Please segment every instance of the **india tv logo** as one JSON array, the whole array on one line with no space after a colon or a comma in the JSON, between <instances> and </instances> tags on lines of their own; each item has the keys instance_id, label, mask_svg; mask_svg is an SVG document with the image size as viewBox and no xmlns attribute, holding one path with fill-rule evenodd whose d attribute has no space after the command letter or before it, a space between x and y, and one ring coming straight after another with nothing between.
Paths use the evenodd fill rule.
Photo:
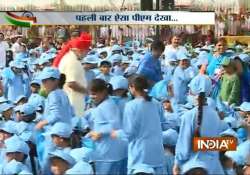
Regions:
<instances>
[{"instance_id":1,"label":"india tv logo","mask_svg":"<svg viewBox=\"0 0 250 175\"><path fill-rule=\"evenodd\" d=\"M16 26L25 27L31 27L35 22L36 24L37 20L35 16L34 16L32 12L26 11L24 12L23 12L21 16L19 16L11 12L6 12L5 16L4 16L7 21L11 24Z\"/></svg>"},{"instance_id":2,"label":"india tv logo","mask_svg":"<svg viewBox=\"0 0 250 175\"><path fill-rule=\"evenodd\" d=\"M235 151L237 147L237 139L232 137L216 137L194 137L193 142L193 149L195 152L198 151Z\"/></svg>"}]
</instances>

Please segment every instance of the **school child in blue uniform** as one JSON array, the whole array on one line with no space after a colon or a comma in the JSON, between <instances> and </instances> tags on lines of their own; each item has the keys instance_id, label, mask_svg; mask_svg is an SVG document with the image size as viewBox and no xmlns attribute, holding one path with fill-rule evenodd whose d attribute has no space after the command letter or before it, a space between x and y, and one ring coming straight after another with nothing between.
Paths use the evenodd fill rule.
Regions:
<instances>
[{"instance_id":1,"label":"school child in blue uniform","mask_svg":"<svg viewBox=\"0 0 250 175\"><path fill-rule=\"evenodd\" d=\"M113 94L112 99L114 99L116 103L119 107L121 114L122 117L124 111L125 105L129 100L128 95L127 97L128 89L128 80L122 76L115 76L111 78L110 83L112 86L113 90Z\"/></svg>"},{"instance_id":2,"label":"school child in blue uniform","mask_svg":"<svg viewBox=\"0 0 250 175\"><path fill-rule=\"evenodd\" d=\"M60 150L55 150L57 151L52 152L49 154L50 160L50 169L53 175L54 174L65 174L67 170L68 170L74 166L76 162L75 162L74 158L69 155L69 154L64 152Z\"/></svg>"},{"instance_id":3,"label":"school child in blue uniform","mask_svg":"<svg viewBox=\"0 0 250 175\"><path fill-rule=\"evenodd\" d=\"M43 111L45 103L45 98L43 96L39 95L39 93L41 86L41 81L38 79L33 79L30 84L31 94L31 95L28 100L28 103L33 105L37 110L39 107L42 108Z\"/></svg>"},{"instance_id":4,"label":"school child in blue uniform","mask_svg":"<svg viewBox=\"0 0 250 175\"><path fill-rule=\"evenodd\" d=\"M42 164L42 171L48 173L49 173L49 153L58 150L60 150L66 153L70 153L71 149L71 135L73 131L70 125L62 122L58 122L54 124L51 129L48 133L45 133L45 141L48 142L51 140L52 143L49 145L47 147L43 154L41 159L43 159Z\"/></svg>"},{"instance_id":5,"label":"school child in blue uniform","mask_svg":"<svg viewBox=\"0 0 250 175\"><path fill-rule=\"evenodd\" d=\"M48 94L48 96L45 103L45 107L44 116L43 120L37 123L36 128L38 129L42 129L45 125L51 126L55 123L60 121L61 122L70 123L73 114L71 106L69 100L67 96L58 86L60 77L60 73L58 69L48 67L43 70L40 76L40 78L46 91Z\"/></svg>"},{"instance_id":6,"label":"school child in blue uniform","mask_svg":"<svg viewBox=\"0 0 250 175\"><path fill-rule=\"evenodd\" d=\"M91 113L92 123L91 127L90 125L91 130L88 135L94 141L95 153L94 157L96 172L98 174L126 174L127 146L126 142L119 139L113 139L109 136L113 130L121 129L122 125L122 120L120 111L118 107L115 103L109 96L112 92L112 88L110 84L108 84L103 80L99 79L95 79L91 82L90 89L90 96L97 107L92 109Z\"/></svg>"},{"instance_id":7,"label":"school child in blue uniform","mask_svg":"<svg viewBox=\"0 0 250 175\"><path fill-rule=\"evenodd\" d=\"M24 131L34 131L35 127L35 123L34 121L36 117L36 110L34 106L30 104L26 103L26 104L20 106L19 110L19 114L20 113L18 118L19 122L16 124L18 129L19 134L20 134Z\"/></svg>"},{"instance_id":8,"label":"school child in blue uniform","mask_svg":"<svg viewBox=\"0 0 250 175\"><path fill-rule=\"evenodd\" d=\"M30 149L29 156L26 162L29 162L28 167L32 172L34 174L41 174L41 168L38 159L37 151L37 147L35 137L35 135L33 131L24 131L19 135L20 139L21 139L26 142Z\"/></svg>"},{"instance_id":9,"label":"school child in blue uniform","mask_svg":"<svg viewBox=\"0 0 250 175\"><path fill-rule=\"evenodd\" d=\"M116 55L112 55L109 59L111 61L112 65L112 67L113 67L111 71L114 76L121 76L125 73L122 71L121 63L123 56L119 54L114 54Z\"/></svg>"},{"instance_id":10,"label":"school child in blue uniform","mask_svg":"<svg viewBox=\"0 0 250 175\"><path fill-rule=\"evenodd\" d=\"M100 73L101 72L96 78L101 79L107 82L108 83L113 76L111 72L112 65L111 62L107 61L108 60L104 60L100 62L100 67L99 65L100 69Z\"/></svg>"},{"instance_id":11,"label":"school child in blue uniform","mask_svg":"<svg viewBox=\"0 0 250 175\"><path fill-rule=\"evenodd\" d=\"M161 104L155 101L148 96L147 90L149 86L147 81L144 77L140 76L136 76L130 79L129 85L129 89L135 99L127 103L125 107L123 119L123 130L113 131L111 135L114 138L122 138L128 140L128 174L134 174L137 172L146 173L150 170L157 174L163 174L164 151L163 146L162 139L162 135L161 118L163 118L163 113L162 109Z\"/></svg>"},{"instance_id":12,"label":"school child in blue uniform","mask_svg":"<svg viewBox=\"0 0 250 175\"><path fill-rule=\"evenodd\" d=\"M164 44L160 41L154 41L151 46L151 52L145 54L143 58L140 62L138 67L137 74L145 76L150 82L151 85L153 85L162 79L162 73L161 68L160 57L165 48Z\"/></svg>"},{"instance_id":13,"label":"school child in blue uniform","mask_svg":"<svg viewBox=\"0 0 250 175\"><path fill-rule=\"evenodd\" d=\"M5 160L2 162L1 162L3 166L2 173L5 174L5 165L9 162L13 160L15 160L23 164L23 166L27 167L27 170L31 171L28 168L27 163L26 161L29 155L29 150L30 152L28 145L22 140L17 136L13 136L5 140L5 148L6 146L5 153Z\"/></svg>"},{"instance_id":14,"label":"school child in blue uniform","mask_svg":"<svg viewBox=\"0 0 250 175\"><path fill-rule=\"evenodd\" d=\"M31 171L29 170L27 166L22 163L17 161L14 159L12 160L4 165L4 166L3 168L0 164L0 173L3 174L18 174L23 175L21 174L25 175L23 174L28 175L32 175Z\"/></svg>"},{"instance_id":15,"label":"school child in blue uniform","mask_svg":"<svg viewBox=\"0 0 250 175\"><path fill-rule=\"evenodd\" d=\"M99 61L99 58L97 56L93 55L88 55L83 59L82 64L85 71L85 79L86 79L88 84L90 84L90 83L94 78L95 80L96 75L94 71L92 70L95 68L96 68Z\"/></svg>"},{"instance_id":16,"label":"school child in blue uniform","mask_svg":"<svg viewBox=\"0 0 250 175\"><path fill-rule=\"evenodd\" d=\"M164 74L164 79L171 79L172 75L173 77L174 71L175 69L178 64L178 62L176 52L170 51L169 51L165 53L165 65L163 70Z\"/></svg>"},{"instance_id":17,"label":"school child in blue uniform","mask_svg":"<svg viewBox=\"0 0 250 175\"><path fill-rule=\"evenodd\" d=\"M163 137L164 153L164 172L167 174L173 174L172 172L174 164L175 144L176 145L177 140L178 136L178 132L176 130L172 129L168 129L168 130L162 132Z\"/></svg>"},{"instance_id":18,"label":"school child in blue uniform","mask_svg":"<svg viewBox=\"0 0 250 175\"><path fill-rule=\"evenodd\" d=\"M91 166L93 150L85 147L81 147L83 148L79 148L73 149L71 150L70 155L74 158L77 163L70 169L66 171L66 174L70 175L71 174L85 174L92 175L94 173L92 165Z\"/></svg>"},{"instance_id":19,"label":"school child in blue uniform","mask_svg":"<svg viewBox=\"0 0 250 175\"><path fill-rule=\"evenodd\" d=\"M217 137L222 132L222 128L220 119L216 111L212 108L206 105L206 96L208 96L212 89L211 82L207 81L206 77L202 76L203 77L199 77L199 81L191 81L190 86L190 92L196 96L198 102L196 103L197 107L194 108L185 113L182 117L178 140L176 146L175 164L173 170L174 175L187 172L191 169L190 164L197 163L201 162L204 165L203 170L208 172L208 174L224 174L221 164L219 160L219 152L200 152L202 151L194 152L192 149L192 140L194 136L199 137Z\"/></svg>"},{"instance_id":20,"label":"school child in blue uniform","mask_svg":"<svg viewBox=\"0 0 250 175\"><path fill-rule=\"evenodd\" d=\"M164 110L164 130L170 129L174 129L174 130L178 131L180 126L181 120L181 119L177 113L175 112L173 107L172 107L174 103L175 102L171 102L171 99L167 98L162 101L162 102Z\"/></svg>"},{"instance_id":21,"label":"school child in blue uniform","mask_svg":"<svg viewBox=\"0 0 250 175\"><path fill-rule=\"evenodd\" d=\"M186 100L186 95L188 91L188 84L191 79L187 72L186 71L189 67L189 60L188 56L185 53L179 52L178 51L177 56L178 60L180 61L174 72L172 82L173 80L173 89L174 97L176 101L176 103L181 104L185 104L187 99Z\"/></svg>"},{"instance_id":22,"label":"school child in blue uniform","mask_svg":"<svg viewBox=\"0 0 250 175\"><path fill-rule=\"evenodd\" d=\"M13 111L14 105L9 103L4 103L0 105L0 113L2 114L1 116L1 120L4 121L14 120L15 118Z\"/></svg>"},{"instance_id":23,"label":"school child in blue uniform","mask_svg":"<svg viewBox=\"0 0 250 175\"><path fill-rule=\"evenodd\" d=\"M23 74L22 70L24 67L23 63L15 61L10 62L10 66L9 70L5 70L9 72L9 76L5 77L3 77L3 81L5 97L9 100L13 102L15 101L18 96L22 95L26 95L28 93L27 91L27 85L28 87L29 81L28 77Z\"/></svg>"}]
</instances>

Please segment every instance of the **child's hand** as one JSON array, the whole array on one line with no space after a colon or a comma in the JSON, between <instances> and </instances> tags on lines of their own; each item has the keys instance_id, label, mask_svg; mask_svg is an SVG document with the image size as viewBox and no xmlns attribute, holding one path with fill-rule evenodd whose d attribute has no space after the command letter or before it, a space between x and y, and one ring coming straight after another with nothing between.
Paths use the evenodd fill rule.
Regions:
<instances>
[{"instance_id":1,"label":"child's hand","mask_svg":"<svg viewBox=\"0 0 250 175\"><path fill-rule=\"evenodd\" d=\"M117 134L115 130L113 130L110 135L112 139L116 139L117 138Z\"/></svg>"},{"instance_id":2,"label":"child's hand","mask_svg":"<svg viewBox=\"0 0 250 175\"><path fill-rule=\"evenodd\" d=\"M45 120L38 122L35 127L38 131L39 130L43 128L44 126L48 124L49 123Z\"/></svg>"},{"instance_id":3,"label":"child's hand","mask_svg":"<svg viewBox=\"0 0 250 175\"><path fill-rule=\"evenodd\" d=\"M89 134L91 138L95 141L100 139L101 137L101 133L95 132L96 131L91 131Z\"/></svg>"},{"instance_id":4,"label":"child's hand","mask_svg":"<svg viewBox=\"0 0 250 175\"><path fill-rule=\"evenodd\" d=\"M174 165L173 170L173 175L179 175L180 173L180 167L179 169L178 165Z\"/></svg>"}]
</instances>

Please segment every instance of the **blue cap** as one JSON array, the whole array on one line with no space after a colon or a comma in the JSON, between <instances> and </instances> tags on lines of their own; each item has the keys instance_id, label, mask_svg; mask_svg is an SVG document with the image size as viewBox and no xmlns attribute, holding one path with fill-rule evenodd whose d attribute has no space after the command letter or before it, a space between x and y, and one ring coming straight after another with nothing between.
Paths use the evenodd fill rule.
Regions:
<instances>
[{"instance_id":1,"label":"blue cap","mask_svg":"<svg viewBox=\"0 0 250 175\"><path fill-rule=\"evenodd\" d=\"M3 124L0 128L0 130L6 132L10 134L16 134L17 133L16 126L15 124L17 124L13 121L7 121L4 123Z\"/></svg>"},{"instance_id":2,"label":"blue cap","mask_svg":"<svg viewBox=\"0 0 250 175\"><path fill-rule=\"evenodd\" d=\"M122 59L122 63L126 64L130 64L131 63L131 59L130 61L129 59L127 56L123 56Z\"/></svg>"},{"instance_id":3,"label":"blue cap","mask_svg":"<svg viewBox=\"0 0 250 175\"><path fill-rule=\"evenodd\" d=\"M65 174L68 175L74 175L72 174L76 175L91 174L93 174L93 170L90 164L86 163L87 162L79 161L81 162L77 162L72 168L67 170Z\"/></svg>"},{"instance_id":4,"label":"blue cap","mask_svg":"<svg viewBox=\"0 0 250 175\"><path fill-rule=\"evenodd\" d=\"M239 107L240 110L246 112L250 112L250 102L243 102Z\"/></svg>"},{"instance_id":5,"label":"blue cap","mask_svg":"<svg viewBox=\"0 0 250 175\"><path fill-rule=\"evenodd\" d=\"M28 98L24 95L19 95L14 102L16 104L22 100L22 99L26 99Z\"/></svg>"},{"instance_id":6,"label":"blue cap","mask_svg":"<svg viewBox=\"0 0 250 175\"><path fill-rule=\"evenodd\" d=\"M43 80L51 78L60 79L60 73L58 69L57 68L47 67L45 68L44 68L39 77L41 81L42 80Z\"/></svg>"},{"instance_id":7,"label":"blue cap","mask_svg":"<svg viewBox=\"0 0 250 175\"><path fill-rule=\"evenodd\" d=\"M84 147L80 147L82 148L77 148L73 149L70 151L70 155L78 162L79 161L84 161L89 162L93 160L93 152L94 150L90 148Z\"/></svg>"},{"instance_id":8,"label":"blue cap","mask_svg":"<svg viewBox=\"0 0 250 175\"><path fill-rule=\"evenodd\" d=\"M12 108L14 108L14 105L13 105L9 103L2 103L4 104L0 104L0 113L4 112Z\"/></svg>"},{"instance_id":9,"label":"blue cap","mask_svg":"<svg viewBox=\"0 0 250 175\"><path fill-rule=\"evenodd\" d=\"M167 130L162 132L163 140L163 144L166 145L171 146L175 146L177 142L178 136L178 134L176 130L170 128L170 129Z\"/></svg>"},{"instance_id":10,"label":"blue cap","mask_svg":"<svg viewBox=\"0 0 250 175\"><path fill-rule=\"evenodd\" d=\"M65 138L70 138L73 131L71 126L68 124L62 122L58 122L54 124L50 132L48 133L51 135L55 135Z\"/></svg>"},{"instance_id":11,"label":"blue cap","mask_svg":"<svg viewBox=\"0 0 250 175\"><path fill-rule=\"evenodd\" d=\"M41 85L41 80L36 78L34 79L30 82L30 85L35 84Z\"/></svg>"},{"instance_id":12,"label":"blue cap","mask_svg":"<svg viewBox=\"0 0 250 175\"><path fill-rule=\"evenodd\" d=\"M15 56L14 60L21 61L22 61L22 59L26 58L27 55L21 52L22 53L19 53L15 54Z\"/></svg>"},{"instance_id":13,"label":"blue cap","mask_svg":"<svg viewBox=\"0 0 250 175\"><path fill-rule=\"evenodd\" d=\"M201 49L202 48L198 47L194 49L194 51L197 55L198 54L201 52Z\"/></svg>"},{"instance_id":14,"label":"blue cap","mask_svg":"<svg viewBox=\"0 0 250 175\"><path fill-rule=\"evenodd\" d=\"M170 50L166 52L165 53L165 59L171 62L172 61L177 61L177 57L176 52Z\"/></svg>"},{"instance_id":15,"label":"blue cap","mask_svg":"<svg viewBox=\"0 0 250 175\"><path fill-rule=\"evenodd\" d=\"M203 64L207 65L208 63L208 53L204 51L201 51L198 56L198 59L196 63L196 66L203 65Z\"/></svg>"},{"instance_id":16,"label":"blue cap","mask_svg":"<svg viewBox=\"0 0 250 175\"><path fill-rule=\"evenodd\" d=\"M98 66L100 67L104 65L110 65L108 66L112 67L112 63L108 60L104 60L100 61Z\"/></svg>"},{"instance_id":17,"label":"blue cap","mask_svg":"<svg viewBox=\"0 0 250 175\"><path fill-rule=\"evenodd\" d=\"M35 138L32 132L30 131L25 131L21 133L22 134L18 136L22 139L22 140L26 142L31 141L29 142L35 143Z\"/></svg>"},{"instance_id":18,"label":"blue cap","mask_svg":"<svg viewBox=\"0 0 250 175\"><path fill-rule=\"evenodd\" d=\"M25 66L23 62L19 61L14 60L16 61L11 61L9 65L9 67L13 67L21 69L25 68Z\"/></svg>"},{"instance_id":19,"label":"blue cap","mask_svg":"<svg viewBox=\"0 0 250 175\"><path fill-rule=\"evenodd\" d=\"M230 128L220 133L220 137L221 135L222 137L225 136L231 136L237 138L238 138L237 135L237 133L232 129Z\"/></svg>"},{"instance_id":20,"label":"blue cap","mask_svg":"<svg viewBox=\"0 0 250 175\"><path fill-rule=\"evenodd\" d=\"M196 160L198 159L192 158L194 159L191 159L184 164L183 164L182 168L182 172L180 173L184 174L190 170L196 168L201 168L205 170L206 171L207 171L207 167L205 163L202 161Z\"/></svg>"},{"instance_id":21,"label":"blue cap","mask_svg":"<svg viewBox=\"0 0 250 175\"><path fill-rule=\"evenodd\" d=\"M128 80L122 76L114 76L110 79L110 83L112 86L113 90L122 89L128 89Z\"/></svg>"},{"instance_id":22,"label":"blue cap","mask_svg":"<svg viewBox=\"0 0 250 175\"><path fill-rule=\"evenodd\" d=\"M72 157L68 154L61 150L56 150L56 151L49 153L49 157L51 158L56 157L60 158L67 162L72 168L76 162L75 161L73 157Z\"/></svg>"},{"instance_id":23,"label":"blue cap","mask_svg":"<svg viewBox=\"0 0 250 175\"><path fill-rule=\"evenodd\" d=\"M84 58L82 61L82 63L91 64L98 64L99 60L99 58L95 55L88 55L85 57Z\"/></svg>"},{"instance_id":24,"label":"blue cap","mask_svg":"<svg viewBox=\"0 0 250 175\"><path fill-rule=\"evenodd\" d=\"M17 123L16 124L16 128L18 128L17 131L17 135L21 135L24 131L31 129L29 127L30 124L26 122L22 121L21 121Z\"/></svg>"},{"instance_id":25,"label":"blue cap","mask_svg":"<svg viewBox=\"0 0 250 175\"><path fill-rule=\"evenodd\" d=\"M243 156L241 155L236 151L228 151L225 153L225 157L226 156L229 158L238 165L244 165L245 161Z\"/></svg>"},{"instance_id":26,"label":"blue cap","mask_svg":"<svg viewBox=\"0 0 250 175\"><path fill-rule=\"evenodd\" d=\"M248 54L244 53L243 53L239 55L239 57L242 61L247 63L250 62L250 56Z\"/></svg>"},{"instance_id":27,"label":"blue cap","mask_svg":"<svg viewBox=\"0 0 250 175\"><path fill-rule=\"evenodd\" d=\"M22 105L19 105L15 107L14 110L15 114L17 112L20 112Z\"/></svg>"},{"instance_id":28,"label":"blue cap","mask_svg":"<svg viewBox=\"0 0 250 175\"><path fill-rule=\"evenodd\" d=\"M231 128L237 128L238 126L237 127L238 122L237 121L234 117L228 116L227 118L226 116L223 120L231 126Z\"/></svg>"},{"instance_id":29,"label":"blue cap","mask_svg":"<svg viewBox=\"0 0 250 175\"><path fill-rule=\"evenodd\" d=\"M46 52L49 54L56 54L57 53L57 49L53 47L51 48Z\"/></svg>"},{"instance_id":30,"label":"blue cap","mask_svg":"<svg viewBox=\"0 0 250 175\"><path fill-rule=\"evenodd\" d=\"M169 83L169 80L162 80L158 82L153 86L153 88L151 90L150 95L155 98L159 100L166 99L164 98L168 97L167 87Z\"/></svg>"},{"instance_id":31,"label":"blue cap","mask_svg":"<svg viewBox=\"0 0 250 175\"><path fill-rule=\"evenodd\" d=\"M111 50L112 52L115 51L122 51L122 49L119 45L116 45L112 46Z\"/></svg>"},{"instance_id":32,"label":"blue cap","mask_svg":"<svg viewBox=\"0 0 250 175\"><path fill-rule=\"evenodd\" d=\"M147 166L146 166L142 164L143 165L137 165L134 169L132 173L135 174L140 173L155 174L154 168Z\"/></svg>"},{"instance_id":33,"label":"blue cap","mask_svg":"<svg viewBox=\"0 0 250 175\"><path fill-rule=\"evenodd\" d=\"M109 59L113 64L119 62L121 62L123 57L123 56L119 54L115 54L111 56L110 55Z\"/></svg>"},{"instance_id":34,"label":"blue cap","mask_svg":"<svg viewBox=\"0 0 250 175\"><path fill-rule=\"evenodd\" d=\"M38 53L36 49L30 49L29 52L29 54L36 53Z\"/></svg>"},{"instance_id":35,"label":"blue cap","mask_svg":"<svg viewBox=\"0 0 250 175\"><path fill-rule=\"evenodd\" d=\"M177 59L180 60L189 60L189 58L187 54L183 51L178 51L177 54Z\"/></svg>"},{"instance_id":36,"label":"blue cap","mask_svg":"<svg viewBox=\"0 0 250 175\"><path fill-rule=\"evenodd\" d=\"M134 41L133 41L132 45L135 46L139 47L140 46L140 42L136 40Z\"/></svg>"},{"instance_id":37,"label":"blue cap","mask_svg":"<svg viewBox=\"0 0 250 175\"><path fill-rule=\"evenodd\" d=\"M29 155L29 146L22 140L17 136L15 136L15 135L5 140L6 152L7 153L18 152L22 153L26 155Z\"/></svg>"},{"instance_id":38,"label":"blue cap","mask_svg":"<svg viewBox=\"0 0 250 175\"><path fill-rule=\"evenodd\" d=\"M197 95L202 92L204 92L206 95L207 96L211 93L212 89L212 82L208 76L204 75L198 75L192 79L188 86L189 86L190 90L191 90L192 94Z\"/></svg>"},{"instance_id":39,"label":"blue cap","mask_svg":"<svg viewBox=\"0 0 250 175\"><path fill-rule=\"evenodd\" d=\"M37 64L42 65L46 63L49 63L49 59L47 57L48 55L44 53L40 56L39 61L39 63Z\"/></svg>"},{"instance_id":40,"label":"blue cap","mask_svg":"<svg viewBox=\"0 0 250 175\"><path fill-rule=\"evenodd\" d=\"M20 113L24 113L23 114L24 117L29 115L37 113L36 112L36 108L32 105L27 103L22 105L21 104Z\"/></svg>"}]
</instances>

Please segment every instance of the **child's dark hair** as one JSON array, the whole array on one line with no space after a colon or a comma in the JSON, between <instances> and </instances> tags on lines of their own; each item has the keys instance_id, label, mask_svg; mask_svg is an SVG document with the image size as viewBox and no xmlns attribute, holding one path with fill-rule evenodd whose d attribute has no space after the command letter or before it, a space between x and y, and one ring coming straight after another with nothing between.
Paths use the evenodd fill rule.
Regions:
<instances>
[{"instance_id":1,"label":"child's dark hair","mask_svg":"<svg viewBox=\"0 0 250 175\"><path fill-rule=\"evenodd\" d=\"M113 91L112 85L108 83L101 79L93 79L90 84L89 90L95 92L101 92L106 90L109 95L111 95Z\"/></svg>"},{"instance_id":2,"label":"child's dark hair","mask_svg":"<svg viewBox=\"0 0 250 175\"><path fill-rule=\"evenodd\" d=\"M60 89L62 89L65 83L66 79L66 78L65 74L60 74L59 84L58 85Z\"/></svg>"},{"instance_id":3,"label":"child's dark hair","mask_svg":"<svg viewBox=\"0 0 250 175\"><path fill-rule=\"evenodd\" d=\"M206 170L204 168L198 167L197 168L193 168L189 170L189 171L184 174L185 175L207 175L208 174Z\"/></svg>"},{"instance_id":4,"label":"child's dark hair","mask_svg":"<svg viewBox=\"0 0 250 175\"><path fill-rule=\"evenodd\" d=\"M103 61L100 63L100 67L105 66L107 66L112 67L112 66L111 62L104 60L106 61Z\"/></svg>"},{"instance_id":5,"label":"child's dark hair","mask_svg":"<svg viewBox=\"0 0 250 175\"><path fill-rule=\"evenodd\" d=\"M202 121L203 115L203 106L205 102L205 92L201 92L200 94L199 92L198 99L198 108L197 123L197 128L195 130L195 135L196 137L200 137L200 129Z\"/></svg>"},{"instance_id":6,"label":"child's dark hair","mask_svg":"<svg viewBox=\"0 0 250 175\"><path fill-rule=\"evenodd\" d=\"M143 96L146 101L151 101L152 98L148 95L147 90L148 92L149 85L148 81L144 76L138 75L134 75L133 77L129 78L129 85L134 87L136 91L140 92Z\"/></svg>"},{"instance_id":7,"label":"child's dark hair","mask_svg":"<svg viewBox=\"0 0 250 175\"><path fill-rule=\"evenodd\" d=\"M155 49L153 50L159 50L163 52L165 50L165 46L163 42L159 40L154 40L152 44L151 45L151 50Z\"/></svg>"}]
</instances>

